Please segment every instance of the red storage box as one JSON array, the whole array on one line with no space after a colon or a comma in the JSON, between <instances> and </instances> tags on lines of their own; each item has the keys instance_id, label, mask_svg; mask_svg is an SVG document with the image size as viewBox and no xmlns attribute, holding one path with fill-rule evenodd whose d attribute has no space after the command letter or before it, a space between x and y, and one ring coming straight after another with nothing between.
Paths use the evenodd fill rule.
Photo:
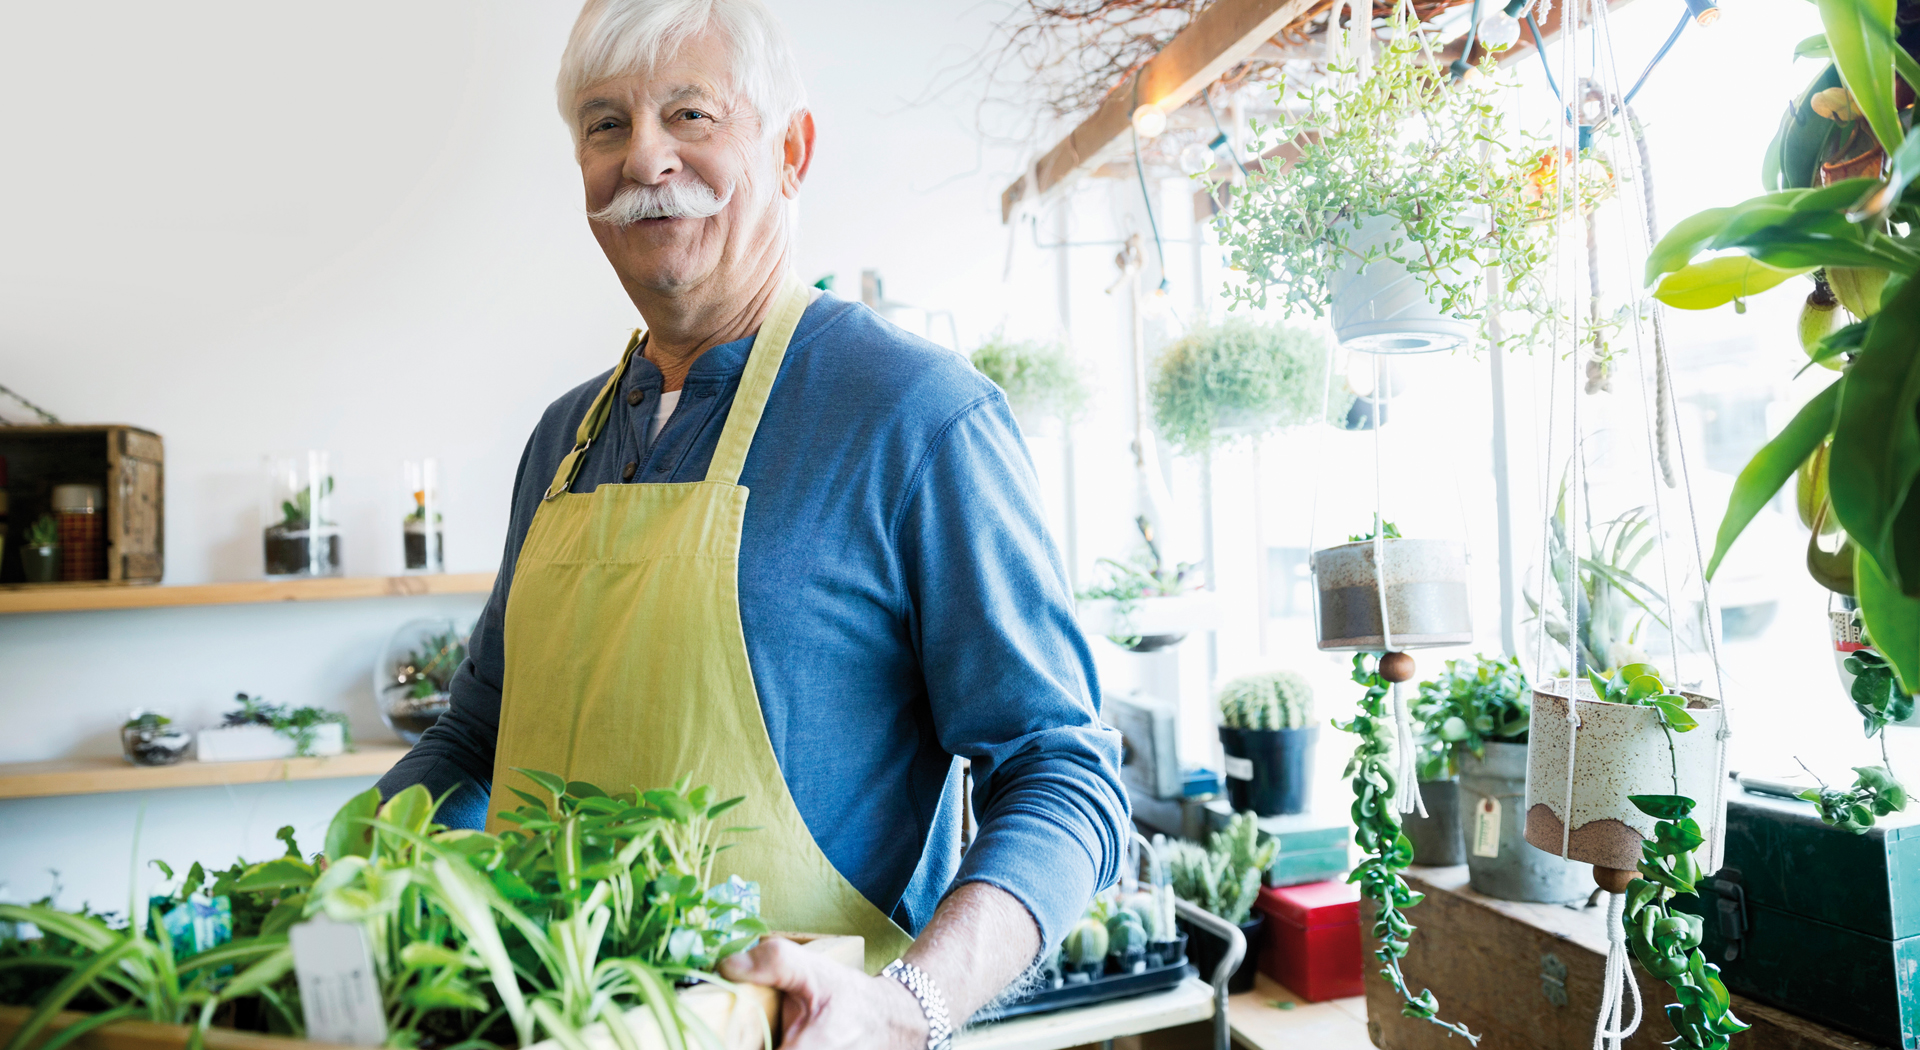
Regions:
<instances>
[{"instance_id":1,"label":"red storage box","mask_svg":"<svg viewBox=\"0 0 1920 1050\"><path fill-rule=\"evenodd\" d=\"M1316 1002L1363 994L1363 960L1358 887L1339 881L1326 881L1281 888L1263 888L1254 907L1269 919L1265 924L1267 943L1258 963L1261 971L1307 1001Z\"/></svg>"}]
</instances>

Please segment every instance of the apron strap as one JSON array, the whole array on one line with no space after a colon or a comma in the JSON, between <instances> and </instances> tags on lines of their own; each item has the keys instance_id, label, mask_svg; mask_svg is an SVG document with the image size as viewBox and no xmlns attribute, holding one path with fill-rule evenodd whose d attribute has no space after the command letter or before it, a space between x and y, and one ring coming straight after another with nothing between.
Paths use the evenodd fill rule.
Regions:
<instances>
[{"instance_id":1,"label":"apron strap","mask_svg":"<svg viewBox=\"0 0 1920 1050\"><path fill-rule=\"evenodd\" d=\"M775 307L756 335L742 379L729 412L728 419L710 464L706 481L736 484L789 343L801 317L811 300L810 292L804 284L790 277L778 296Z\"/></svg>"},{"instance_id":2,"label":"apron strap","mask_svg":"<svg viewBox=\"0 0 1920 1050\"><path fill-rule=\"evenodd\" d=\"M616 367L577 428L575 445L559 464L552 482L543 497L543 502L552 500L569 490L580 468L582 457L603 430L611 412L613 401L625 371L643 337L643 330L635 329Z\"/></svg>"}]
</instances>

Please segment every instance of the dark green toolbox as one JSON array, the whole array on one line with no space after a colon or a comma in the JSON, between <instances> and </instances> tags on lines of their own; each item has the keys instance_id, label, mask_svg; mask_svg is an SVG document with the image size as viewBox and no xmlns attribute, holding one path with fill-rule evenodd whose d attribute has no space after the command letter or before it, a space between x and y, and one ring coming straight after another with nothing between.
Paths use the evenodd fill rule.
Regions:
<instances>
[{"instance_id":1,"label":"dark green toolbox","mask_svg":"<svg viewBox=\"0 0 1920 1050\"><path fill-rule=\"evenodd\" d=\"M1889 1047L1920 1050L1920 820L1920 807L1888 818L1860 836L1821 824L1811 803L1731 788L1723 869L1700 883L1697 907L1705 919L1704 952L1732 991Z\"/></svg>"}]
</instances>

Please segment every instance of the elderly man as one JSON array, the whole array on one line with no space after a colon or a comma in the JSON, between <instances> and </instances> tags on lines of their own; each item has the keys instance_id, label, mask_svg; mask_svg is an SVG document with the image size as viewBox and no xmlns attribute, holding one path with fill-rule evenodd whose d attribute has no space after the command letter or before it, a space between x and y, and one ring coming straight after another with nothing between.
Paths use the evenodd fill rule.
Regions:
<instances>
[{"instance_id":1,"label":"elderly man","mask_svg":"<svg viewBox=\"0 0 1920 1050\"><path fill-rule=\"evenodd\" d=\"M727 963L726 975L783 988L790 1048L936 1046L1063 936L1094 891L1116 877L1126 820L1117 735L1099 724L1093 667L1041 517L1029 462L1003 396L956 355L900 332L861 306L810 291L792 275L793 208L815 144L792 51L762 0L589 0L568 42L557 89L582 173L590 228L644 322L610 369L554 402L532 435L519 466L502 569L453 686L453 707L380 785L386 793L417 782L449 797L443 819L479 826L529 767L611 787L667 785L683 773L745 799L738 823L759 827L720 857L720 871L760 882L765 916L776 928L864 935L870 976L773 940ZM979 833L961 859L955 755L972 762Z\"/></svg>"}]
</instances>

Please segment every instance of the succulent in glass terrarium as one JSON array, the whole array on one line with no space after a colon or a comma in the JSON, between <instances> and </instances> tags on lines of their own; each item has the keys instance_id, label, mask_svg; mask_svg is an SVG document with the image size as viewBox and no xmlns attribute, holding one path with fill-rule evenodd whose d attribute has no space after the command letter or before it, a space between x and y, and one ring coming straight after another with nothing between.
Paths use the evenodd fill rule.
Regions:
<instances>
[{"instance_id":1,"label":"succulent in glass terrarium","mask_svg":"<svg viewBox=\"0 0 1920 1050\"><path fill-rule=\"evenodd\" d=\"M161 766L174 764L183 758L192 745L192 736L161 713L141 709L132 712L121 728L123 752L129 762L143 766Z\"/></svg>"},{"instance_id":2,"label":"succulent in glass terrarium","mask_svg":"<svg viewBox=\"0 0 1920 1050\"><path fill-rule=\"evenodd\" d=\"M376 698L383 720L403 740L411 745L449 709L451 699L450 688L454 674L467 657L467 636L454 621L447 619L423 619L406 623L394 633L375 671Z\"/></svg>"}]
</instances>

